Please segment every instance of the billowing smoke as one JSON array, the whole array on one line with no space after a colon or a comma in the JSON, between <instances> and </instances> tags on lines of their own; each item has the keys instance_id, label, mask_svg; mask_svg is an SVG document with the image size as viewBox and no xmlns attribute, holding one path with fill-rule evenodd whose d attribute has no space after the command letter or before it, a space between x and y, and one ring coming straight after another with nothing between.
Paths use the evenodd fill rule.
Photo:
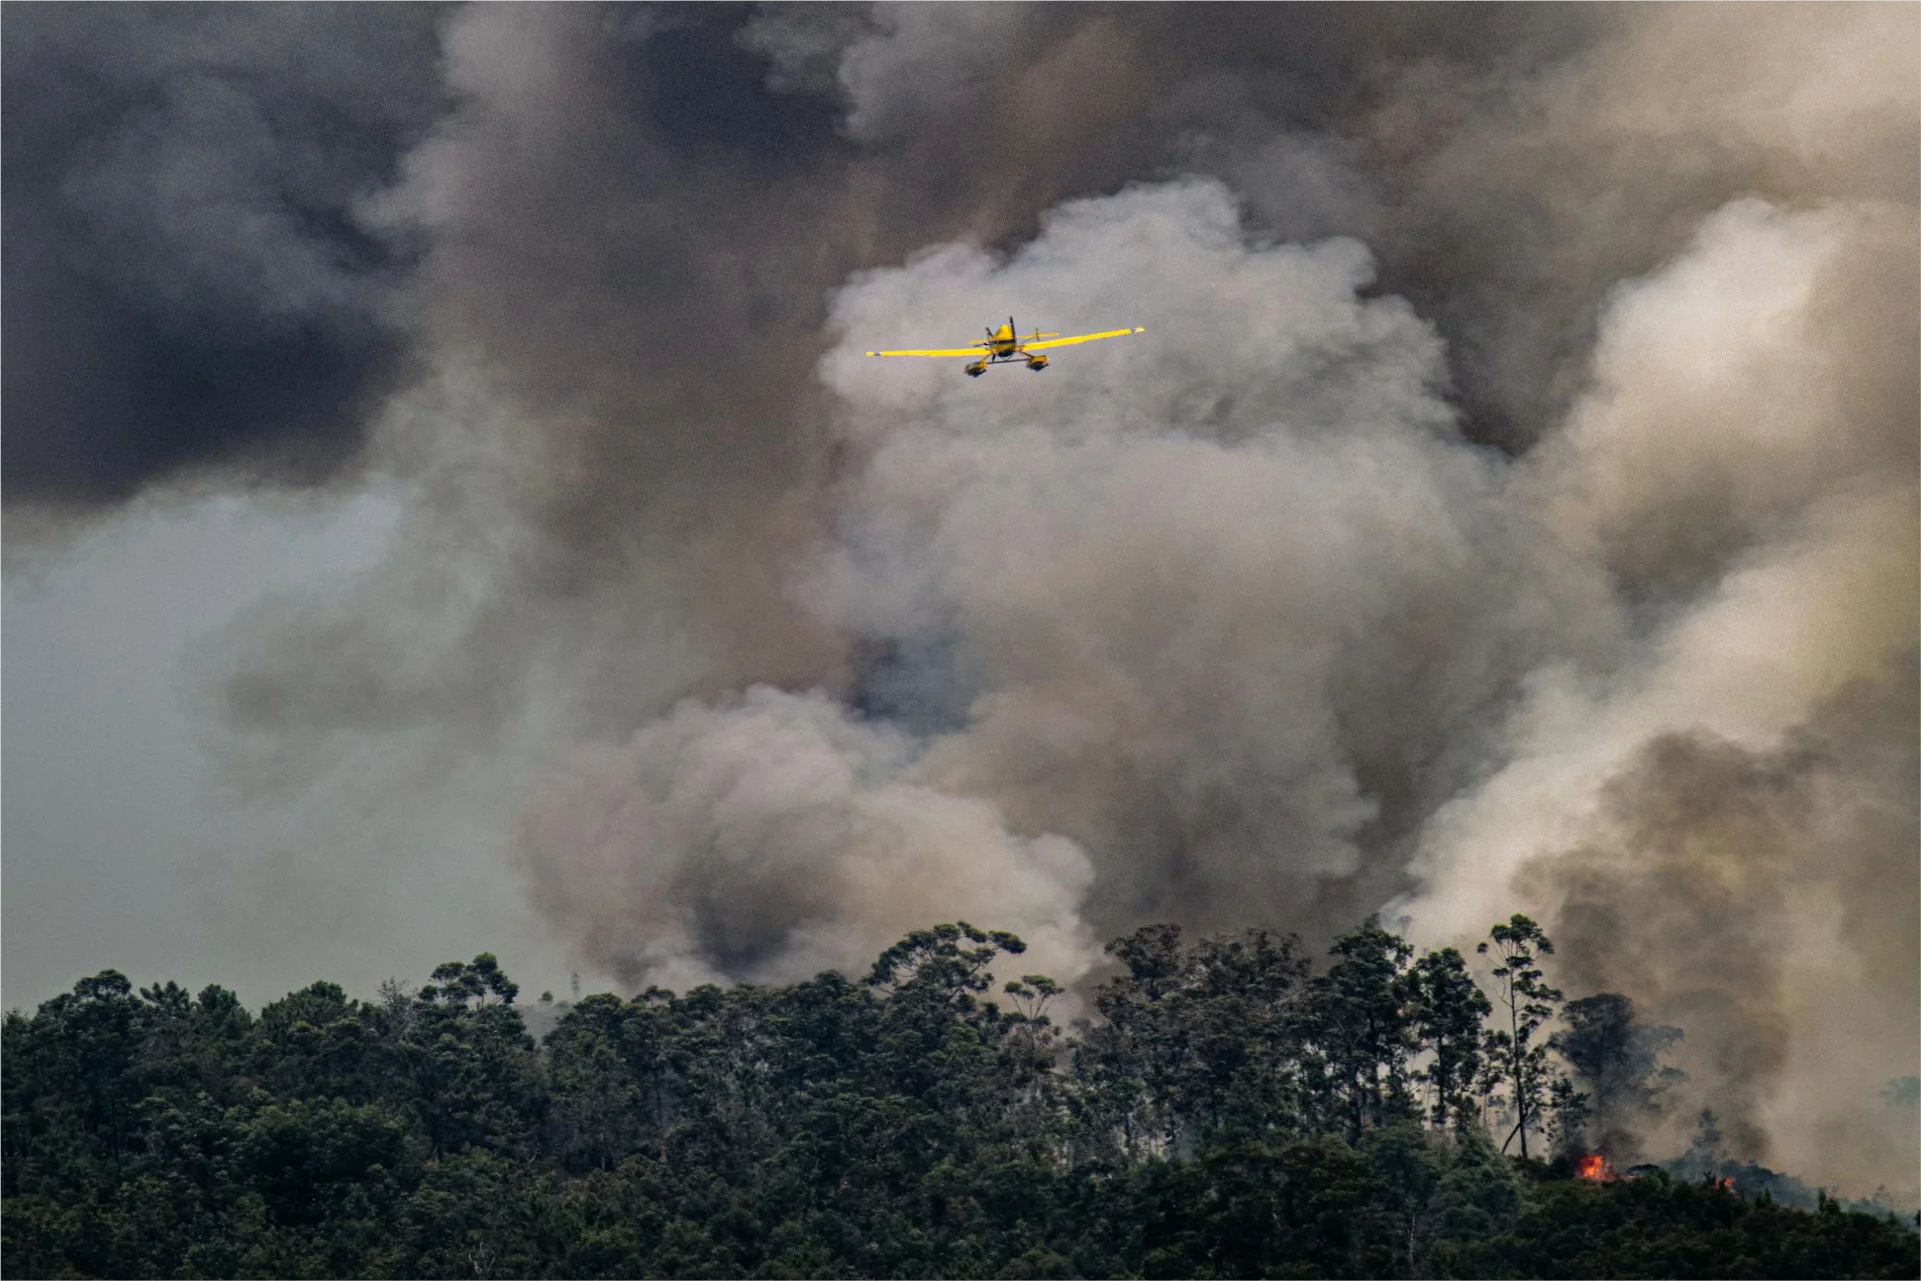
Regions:
<instances>
[{"instance_id":1,"label":"billowing smoke","mask_svg":"<svg viewBox=\"0 0 1921 1281\"><path fill-rule=\"evenodd\" d=\"M8 46L8 395L10 500L109 502L187 465L236 467L285 444L329 477L351 456L407 503L392 562L335 594L265 603L207 657L231 755L267 791L384 772L410 790L452 761L493 761L535 905L595 969L634 986L858 966L897 933L951 915L1023 933L1061 978L1084 971L1100 938L1149 920L1283 927L1321 939L1385 905L1424 943L1464 943L1516 909L1545 921L1571 994L1619 989L1648 1021L1685 1028L1680 1062L1743 1156L1913 1197L1914 1134L1882 1122L1888 1080L1916 1075L1917 13L1903 6L956 6L481 7L271 20L181 11L210 32L180 66L49 10ZM866 360L869 347L960 343L1006 316L1051 330L1146 325L1148 332L973 381L948 363ZM333 55L406 92L381 100L316 63L291 80L236 72L330 36ZM23 132L12 89L66 75L120 87ZM137 382L140 353L191 340L198 360L245 359L244 379L182 363L183 391ZM160 449L35 460L45 422ZM145 189L212 217L124 226ZM19 358L44 296L64 364ZM263 346L299 334L315 356L278 372Z\"/></svg>"},{"instance_id":2,"label":"billowing smoke","mask_svg":"<svg viewBox=\"0 0 1921 1281\"><path fill-rule=\"evenodd\" d=\"M1338 239L1310 247L1249 243L1225 188L1188 181L1060 207L1032 243L1005 261L957 248L859 279L840 295L833 323L851 338L827 357L823 375L847 406L841 423L868 461L842 502L842 543L802 585L819 609L871 645L918 657L919 697L957 724L933 743L927 767L949 787L998 799L1021 830L1063 832L1090 850L1098 871L1094 918L1105 931L1168 916L1224 927L1249 911L1317 931L1375 906L1398 881L1410 832L1471 763L1453 751L1557 626L1553 584L1509 525L1498 457L1464 445L1438 389L1445 375L1438 336L1399 299L1362 299L1373 268L1361 244ZM997 297L1063 325L1100 328L1151 318L1150 332L1008 382L985 401L943 368L865 360L859 339L913 314L989 314Z\"/></svg>"},{"instance_id":3,"label":"billowing smoke","mask_svg":"<svg viewBox=\"0 0 1921 1281\"><path fill-rule=\"evenodd\" d=\"M1681 1061L1748 1151L1775 1152L1819 1177L1843 1180L1874 1169L1906 1198L1914 1197L1914 1129L1875 1107L1875 1091L1909 1071L1915 1054L1915 237L1910 154L1885 148L1912 117L1912 77L1866 75L1882 57L1868 15L1816 31L1788 12L1752 32L1746 74L1723 79L1709 115L1735 144L1771 143L1774 170L1799 169L1796 201L1735 201L1702 222L1673 264L1619 295L1604 317L1590 385L1561 435L1530 458L1549 525L1606 575L1647 639L1604 685L1544 673L1522 726L1518 758L1436 827L1435 900L1489 904L1517 865L1529 894L1562 928L1583 983L1622 990L1689 1032Z\"/></svg>"},{"instance_id":4,"label":"billowing smoke","mask_svg":"<svg viewBox=\"0 0 1921 1281\"><path fill-rule=\"evenodd\" d=\"M1097 884L1085 910L1102 933L1171 916L1222 928L1254 916L1320 931L1365 913L1401 882L1398 860L1419 817L1469 765L1448 744L1499 697L1518 653L1540 649L1553 604L1500 507L1500 463L1462 444L1436 388L1444 374L1437 336L1399 299L1361 300L1372 267L1359 243L1249 246L1226 189L1190 181L1062 206L1034 242L1005 260L956 246L859 279L840 294L831 325L847 339L824 359L823 378L843 403L836 421L859 465L837 496L839 537L794 573L792 593L816 617L878 656L857 696L871 715L921 731L913 779L999 808L1014 831L1087 849ZM850 960L871 944L871 903L832 890L829 867L801 824L765 827L759 872L782 887L781 911L753 910L763 892L735 894L739 857L696 857L666 832L624 841L660 911L709 923L622 941L636 959L675 948L724 968L727 958L783 959L789 977L818 962L821 935L847 936ZM1153 312L1153 339L1111 347L980 395L950 367L867 361L862 338L915 313L977 316L1008 298L1059 323L1108 327ZM605 894L606 846L555 836L551 800L528 853L539 895L585 904ZM644 729L628 769L652 774L664 740ZM773 770L787 747L811 756L815 744L754 736ZM961 860L1006 861L993 841L972 851L945 841ZM720 902L740 904L726 930L717 931ZM599 815L598 805L571 791L568 804ZM765 716L755 704L717 717Z\"/></svg>"},{"instance_id":5,"label":"billowing smoke","mask_svg":"<svg viewBox=\"0 0 1921 1281\"><path fill-rule=\"evenodd\" d=\"M915 744L897 730L853 720L830 700L756 687L715 707L686 702L621 746L583 749L541 790L531 808L524 849L542 875L535 885L538 906L579 935L589 956L630 985L653 979L683 987L716 979L790 977L829 968L857 969L899 938L901 920L973 915L1015 929L1031 946L1024 963L1075 979L1084 971L1091 944L1077 912L1091 875L1085 856L1066 839L1011 837L990 802L954 796L913 780Z\"/></svg>"},{"instance_id":6,"label":"billowing smoke","mask_svg":"<svg viewBox=\"0 0 1921 1281\"><path fill-rule=\"evenodd\" d=\"M355 219L356 203L393 180L398 159L417 140L439 106L433 12L424 8L317 5L212 10L204 6L42 6L10 14L4 49L4 341L5 495L10 516L60 514L124 501L154 483L211 470L302 485L331 479L356 458L380 392L397 384L403 345L394 287L409 256L407 245L371 236Z\"/></svg>"},{"instance_id":7,"label":"billowing smoke","mask_svg":"<svg viewBox=\"0 0 1921 1281\"><path fill-rule=\"evenodd\" d=\"M1420 869L1427 891L1408 908L1427 928L1464 932L1518 893L1560 928L1564 957L1580 987L1628 992L1652 1017L1687 1029L1678 1058L1738 1149L1764 1159L1773 1146L1815 1176L1840 1180L1872 1167L1905 1197L1913 1197L1913 1127L1877 1111L1876 1092L1913 1069L1916 1040L1916 658L1916 238L1913 212L1871 201L1794 213L1746 199L1717 211L1673 265L1621 292L1602 323L1591 385L1560 433L1529 455L1521 471L1526 500L1576 563L1608 580L1632 641L1605 675L1548 667L1533 674L1502 769L1429 822Z\"/></svg>"}]
</instances>

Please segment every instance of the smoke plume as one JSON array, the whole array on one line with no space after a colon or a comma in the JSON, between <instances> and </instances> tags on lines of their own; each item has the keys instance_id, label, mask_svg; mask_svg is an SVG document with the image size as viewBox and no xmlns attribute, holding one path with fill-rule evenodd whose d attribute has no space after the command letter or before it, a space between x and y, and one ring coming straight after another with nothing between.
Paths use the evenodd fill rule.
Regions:
<instances>
[{"instance_id":1,"label":"smoke plume","mask_svg":"<svg viewBox=\"0 0 1921 1281\"><path fill-rule=\"evenodd\" d=\"M1282 927L1322 940L1384 905L1424 944L1465 943L1517 909L1545 922L1569 993L1621 990L1649 1020L1685 1028L1682 1065L1742 1156L1914 1197L1915 1135L1884 1123L1886 1082L1915 1075L1918 16L1907 6L1010 6L951 4L234 11L123 10L178 41L40 9L7 44L9 506L102 505L207 468L238 483L371 476L407 505L390 562L338 591L262 603L205 657L226 753L263 796L386 773L389 797L480 760L521 817L513 857L543 918L623 985L790 977L863 962L898 933L952 915L1023 933L1059 977L1085 972L1099 939L1148 921ZM970 381L952 363L867 360L865 349L961 343L1011 313L1024 328L1148 330Z\"/></svg>"},{"instance_id":2,"label":"smoke plume","mask_svg":"<svg viewBox=\"0 0 1921 1281\"><path fill-rule=\"evenodd\" d=\"M1075 979L1085 969L1090 942L1077 913L1090 873L1082 852L1060 837L1013 838L988 802L953 796L912 780L913 744L899 732L853 720L829 700L756 687L715 707L686 702L620 746L581 750L540 792L530 811L525 852L544 873L535 890L540 908L579 934L590 957L631 985L648 978L686 986L719 978L787 977L833 967L854 970L896 940L901 920L974 915L1013 927L1031 946L1026 962Z\"/></svg>"},{"instance_id":3,"label":"smoke plume","mask_svg":"<svg viewBox=\"0 0 1921 1281\"><path fill-rule=\"evenodd\" d=\"M37 6L11 13L4 48L4 337L5 495L10 516L70 514L124 501L150 485L211 470L298 485L331 479L356 458L380 392L397 384L403 341L393 290L409 258L407 246L370 235L355 219L356 202L384 185L440 105L431 10L319 5L214 10L204 6Z\"/></svg>"}]
</instances>

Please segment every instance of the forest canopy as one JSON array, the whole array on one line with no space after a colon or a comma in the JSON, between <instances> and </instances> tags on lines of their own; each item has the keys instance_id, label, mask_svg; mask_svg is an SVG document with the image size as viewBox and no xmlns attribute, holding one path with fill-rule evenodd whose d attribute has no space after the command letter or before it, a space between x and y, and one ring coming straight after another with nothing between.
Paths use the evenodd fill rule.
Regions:
<instances>
[{"instance_id":1,"label":"forest canopy","mask_svg":"<svg viewBox=\"0 0 1921 1281\"><path fill-rule=\"evenodd\" d=\"M490 953L439 967L417 991L392 981L371 1001L321 981L251 1013L224 988L135 987L111 970L4 1024L4 1269L9 1276L654 1276L1279 1277L1915 1276L1921 1268L1913 1222L1848 1208L1820 1191L1798 1209L1799 1183L1718 1154L1711 1113L1693 1152L1666 1167L1632 1165L1636 1130L1678 1075L1660 1056L1684 1031L1638 1024L1628 998L1604 992L1570 1001L1546 979L1553 944L1532 920L1515 915L1487 939L1488 992L1454 948L1423 953L1370 919L1316 963L1294 938L1254 929L1188 941L1176 925L1147 926L1110 943L1115 974L1091 992L1088 1017L1060 1026L1061 986L1020 970L1021 939L959 922L916 931L885 951L861 980L830 971L805 982L515 1004L520 992ZM553 1026L537 1044L528 1017Z\"/></svg>"}]
</instances>

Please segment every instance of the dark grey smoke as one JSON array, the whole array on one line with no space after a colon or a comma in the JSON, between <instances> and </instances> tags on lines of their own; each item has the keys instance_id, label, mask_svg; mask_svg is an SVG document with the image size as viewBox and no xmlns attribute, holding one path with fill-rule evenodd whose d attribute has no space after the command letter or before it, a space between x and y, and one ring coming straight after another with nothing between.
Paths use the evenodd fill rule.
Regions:
<instances>
[{"instance_id":1,"label":"dark grey smoke","mask_svg":"<svg viewBox=\"0 0 1921 1281\"><path fill-rule=\"evenodd\" d=\"M398 379L405 336L391 294L410 257L404 246L369 234L356 220L355 203L391 180L397 160L439 109L434 9L421 7L43 4L12 7L7 16L0 98L4 199L4 494L7 502L83 509L121 502L154 483L209 468L282 483L310 484L332 478L357 455L377 396Z\"/></svg>"},{"instance_id":2,"label":"dark grey smoke","mask_svg":"<svg viewBox=\"0 0 1921 1281\"><path fill-rule=\"evenodd\" d=\"M1290 235L1345 231L1399 197L1358 133L1409 65L1450 67L1448 79L1568 53L1597 25L1593 17L1461 6L1182 11L951 8L941 20L841 6L664 8L499 17L500 26L578 31L548 109L591 100L529 155L498 154L486 225L459 272L502 316L526 317L523 286L651 300L614 341L621 361L649 360L662 410L679 420L739 419L758 394L791 404L827 289L855 268L964 231L995 240L1032 234L1038 213L1059 200L1193 167L1241 168L1278 134L1337 149L1321 166L1343 197L1268 190L1266 214ZM394 388L407 335L392 297L420 242L369 228L360 208L446 103L434 35L445 13L425 6L53 6L15 10L5 44L6 496L81 507L124 500L149 483L212 465L288 484L326 480L356 456L381 393ZM798 358L721 392L685 386L733 343L788 332ZM916 58L920 31L984 31L953 50L964 69L924 103L889 77ZM575 384L593 350L563 359L515 340L482 351L515 367L538 403ZM1386 288L1438 303L1458 292L1402 272L1401 262L1451 262L1424 225L1399 257L1388 244ZM839 128L837 67L854 39L906 25L887 57L859 61L853 123ZM584 546L597 534L585 500L556 516ZM1470 399L1501 415L1471 359L1462 373Z\"/></svg>"},{"instance_id":3,"label":"dark grey smoke","mask_svg":"<svg viewBox=\"0 0 1921 1281\"><path fill-rule=\"evenodd\" d=\"M1550 1035L1550 1044L1572 1070L1576 1084L1587 1094L1585 1149L1601 1153L1613 1164L1623 1169L1643 1159L1639 1133L1660 1114L1664 1094L1687 1079L1685 1073L1661 1063L1663 1054L1686 1035L1681 1028L1645 1024L1636 1018L1632 1000L1618 993L1605 992L1569 1001L1560 1014L1564 1029Z\"/></svg>"},{"instance_id":4,"label":"dark grey smoke","mask_svg":"<svg viewBox=\"0 0 1921 1281\"><path fill-rule=\"evenodd\" d=\"M853 272L957 235L1016 245L1058 201L1209 166L1245 181L1256 220L1299 236L1370 227L1404 198L1380 186L1407 150L1374 157L1367 130L1413 67L1453 80L1554 65L1594 35L1592 19L1540 10L1390 8L1181 11L955 6L935 10L814 7L497 8L463 13L447 27L444 88L455 99L373 218L388 236L427 246L409 298L418 311L414 334L466 397L510 406L514 422L486 449L484 498L463 463L457 480L423 482L441 509L425 542L460 544L492 591L466 618L434 629L465 634L404 684L360 659L416 643L387 594L365 612L368 644L340 644L335 620L322 646L279 634L243 664L233 691L244 723L270 734L371 723L326 690L377 690L390 706L512 709L528 672L558 665L582 730L618 734L681 693L729 690L754 680L859 691L871 674L794 602L785 580L830 526L834 478L852 459L828 431L815 374L829 294ZM1320 187L1293 189L1270 173L1274 139L1298 141L1283 164L1320 174ZM1420 229L1382 258L1429 262L1434 241ZM1492 408L1463 424L1468 435L1502 435ZM410 445L398 469L431 465Z\"/></svg>"},{"instance_id":5,"label":"dark grey smoke","mask_svg":"<svg viewBox=\"0 0 1921 1281\"><path fill-rule=\"evenodd\" d=\"M1243 192L1258 225L1289 239L1362 234L1381 257L1380 291L1404 296L1445 322L1470 435L1521 447L1538 435L1548 412L1564 398L1608 283L1658 262L1659 247L1643 243L1571 280L1561 255L1515 253L1517 242L1563 238L1575 210L1544 209L1530 192L1449 190L1432 182L1434 167L1455 183L1462 167L1499 185L1502 160L1482 131L1505 126L1530 85L1616 30L1617 18L1599 7L1450 5L1122 6L1025 7L953 4L938 15L882 5L861 21L845 6L770 6L747 28L746 41L772 58L776 88L837 99L847 111L843 131L863 143L865 220L931 240L960 235L1006 244L1032 235L1040 213L1061 200L1193 171L1223 174ZM1717 198L1709 191L1665 193L1638 218L1663 220ZM1516 320L1515 299L1531 303L1526 323Z\"/></svg>"},{"instance_id":6,"label":"dark grey smoke","mask_svg":"<svg viewBox=\"0 0 1921 1281\"><path fill-rule=\"evenodd\" d=\"M1740 1161L1767 1160L1773 1145L1761 1101L1779 1088L1795 1049L1795 1026L1829 948L1857 957L1873 980L1846 994L1839 1021L1873 1030L1822 1051L1826 1095L1796 1105L1818 1110L1853 1095L1858 1122L1844 1127L1859 1159L1877 1166L1899 1162L1912 1135L1878 1120L1866 1105L1886 1077L1871 1059L1873 1045L1908 1046L1921 1034L1908 987L1893 978L1920 968L1915 923L1921 912L1915 881L1915 782L1921 771L1913 730L1921 714L1912 652L1890 663L1884 675L1848 684L1776 751L1754 751L1704 733L1674 733L1651 740L1604 792L1603 844L1573 849L1534 870L1552 903L1569 984L1631 992L1638 1007L1687 1031L1674 1053L1718 1115L1729 1153ZM1832 905L1833 917L1815 917L1816 904Z\"/></svg>"}]
</instances>

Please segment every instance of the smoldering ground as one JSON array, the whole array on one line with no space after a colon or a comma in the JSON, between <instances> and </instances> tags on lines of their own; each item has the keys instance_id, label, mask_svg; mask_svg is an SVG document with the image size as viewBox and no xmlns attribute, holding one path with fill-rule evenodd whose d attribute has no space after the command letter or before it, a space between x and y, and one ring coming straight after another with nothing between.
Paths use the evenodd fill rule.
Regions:
<instances>
[{"instance_id":1,"label":"smoldering ground","mask_svg":"<svg viewBox=\"0 0 1921 1281\"><path fill-rule=\"evenodd\" d=\"M518 853L536 902L598 968L632 983L856 966L930 911L1036 933L1072 978L1102 935L1152 918L1333 932L1391 900L1427 943L1458 942L1519 907L1562 932L1566 970L1688 1028L1689 1072L1760 1156L1812 1170L1871 1122L1881 1077L1913 1075L1913 1038L1866 1009L1914 1007L1913 921L1885 891L1913 868L1912 687L1889 673L1914 661L1916 15L1902 7L945 7L487 7L432 14L429 70L396 39L359 72L406 92L271 156L302 174L237 202L273 229L215 318L167 309L218 225L161 233L154 267L93 266L116 316L160 317L213 360L284 290L301 324L373 338L337 388L314 366L186 417L151 409L112 324L75 321L61 347L102 405L59 405L26 422L133 424L155 463L112 452L9 478L8 499L105 502L171 473L170 457L238 467L278 440L352 463L409 496L391 563L339 593L265 604L207 657L226 752L271 796L402 759L407 790L450 762L495 761L495 796L527 801ZM7 120L10 220L65 200L117 245L122 190L195 138L228 192L281 172L178 107L81 128ZM1008 312L1051 329L1147 324L1149 333L985 379L857 355L878 344L950 343ZM176 70L130 60L110 30L61 58L123 67L139 101L185 102ZM303 138L287 87L257 77L252 115ZM1815 751L1844 705L1874 753ZM1913 1182L1907 1147L1874 1155L1853 1179ZM7 361L8 406L57 404ZM320 34L232 36L256 60ZM1659 930L1639 915L1650 881L1669 887ZM19 288L7 339L50 291ZM1626 970L1602 920L1635 940ZM189 441L184 422L241 425Z\"/></svg>"}]
</instances>

